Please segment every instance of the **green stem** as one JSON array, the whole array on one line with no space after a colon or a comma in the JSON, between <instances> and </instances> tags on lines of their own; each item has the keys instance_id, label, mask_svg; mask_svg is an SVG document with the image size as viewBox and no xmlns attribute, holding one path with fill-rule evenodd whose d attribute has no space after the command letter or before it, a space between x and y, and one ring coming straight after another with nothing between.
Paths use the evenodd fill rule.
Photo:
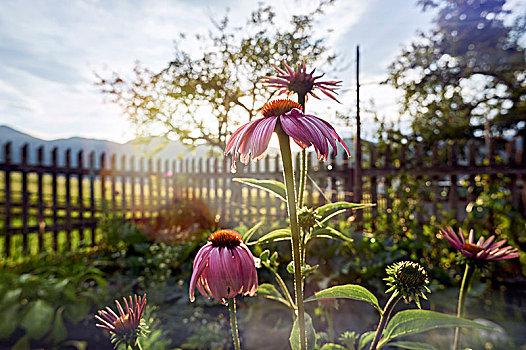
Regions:
<instances>
[{"instance_id":1,"label":"green stem","mask_svg":"<svg viewBox=\"0 0 526 350\"><path fill-rule=\"evenodd\" d=\"M333 314L332 310L328 310L327 313L326 318L327 316L328 330L328 334L329 340L331 343L334 342L334 331L333 318Z\"/></svg>"},{"instance_id":2,"label":"green stem","mask_svg":"<svg viewBox=\"0 0 526 350\"><path fill-rule=\"evenodd\" d=\"M295 305L294 300L293 300L285 283L281 277L277 272L275 269L271 268L271 272L273 273L278 284L285 295L285 296L291 307L295 309Z\"/></svg>"},{"instance_id":3,"label":"green stem","mask_svg":"<svg viewBox=\"0 0 526 350\"><path fill-rule=\"evenodd\" d=\"M142 350L142 348L140 344L139 339L136 339L136 340L133 344L129 345L132 350ZM127 350L128 346L127 344L126 348Z\"/></svg>"},{"instance_id":4,"label":"green stem","mask_svg":"<svg viewBox=\"0 0 526 350\"><path fill-rule=\"evenodd\" d=\"M240 350L240 343L239 339L237 322L236 313L236 307L235 298L230 298L229 300L228 298L228 303L230 319L230 323L231 327L234 346L234 350Z\"/></svg>"},{"instance_id":5,"label":"green stem","mask_svg":"<svg viewBox=\"0 0 526 350\"><path fill-rule=\"evenodd\" d=\"M457 317L463 317L465 308L465 303L468 293L470 289L474 274L475 268L469 264L466 264L465 270L460 289L458 302L457 313ZM455 330L454 345L454 350L460 350L460 328L457 327Z\"/></svg>"},{"instance_id":6,"label":"green stem","mask_svg":"<svg viewBox=\"0 0 526 350\"><path fill-rule=\"evenodd\" d=\"M401 295L393 294L390 298L385 306L381 316L379 324L376 331L375 336L371 345L370 350L375 350L382 336L383 331L386 325L392 311L401 298Z\"/></svg>"},{"instance_id":7,"label":"green stem","mask_svg":"<svg viewBox=\"0 0 526 350\"><path fill-rule=\"evenodd\" d=\"M301 154L300 181L298 195L298 207L301 208L304 206L304 196L305 188L307 173L307 156L306 149L302 149ZM298 94L298 102L302 107L303 113L305 113L305 106L306 94Z\"/></svg>"},{"instance_id":8,"label":"green stem","mask_svg":"<svg viewBox=\"0 0 526 350\"><path fill-rule=\"evenodd\" d=\"M298 207L301 208L304 206L304 197L305 187L307 172L307 162L306 149L302 149L301 154L301 162L300 179L298 198Z\"/></svg>"},{"instance_id":9,"label":"green stem","mask_svg":"<svg viewBox=\"0 0 526 350\"><path fill-rule=\"evenodd\" d=\"M292 155L290 148L290 141L289 137L283 130L278 122L276 129L279 141L282 159L284 179L286 187L288 208L291 228L292 244L292 254L294 265L294 284L297 312L298 323L300 335L300 350L306 350L306 332L304 311L301 266L300 237L297 213L295 190Z\"/></svg>"}]
</instances>

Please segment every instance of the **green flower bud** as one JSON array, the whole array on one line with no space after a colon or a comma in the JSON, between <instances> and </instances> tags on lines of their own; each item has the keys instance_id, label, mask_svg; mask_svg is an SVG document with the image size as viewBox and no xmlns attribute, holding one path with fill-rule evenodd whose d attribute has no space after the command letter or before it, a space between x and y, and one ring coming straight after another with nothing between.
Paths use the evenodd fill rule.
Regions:
<instances>
[{"instance_id":1,"label":"green flower bud","mask_svg":"<svg viewBox=\"0 0 526 350\"><path fill-rule=\"evenodd\" d=\"M321 218L313 209L305 207L302 207L298 212L298 221L299 225L304 231L308 231L314 227L317 223L317 221Z\"/></svg>"},{"instance_id":2,"label":"green flower bud","mask_svg":"<svg viewBox=\"0 0 526 350\"><path fill-rule=\"evenodd\" d=\"M419 296L427 300L427 298L424 293L426 290L429 294L431 292L427 286L429 284L428 275L425 269L417 263L407 261L396 263L386 268L386 272L389 277L384 279L390 287L385 293L393 292L397 295L402 295L406 303L415 300L416 304L420 308Z\"/></svg>"}]
</instances>

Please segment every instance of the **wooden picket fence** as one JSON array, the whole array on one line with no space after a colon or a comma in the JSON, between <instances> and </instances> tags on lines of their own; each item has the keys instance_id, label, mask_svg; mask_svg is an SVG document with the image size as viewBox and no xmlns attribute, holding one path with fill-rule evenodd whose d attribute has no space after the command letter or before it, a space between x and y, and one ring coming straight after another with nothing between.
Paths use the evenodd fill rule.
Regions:
<instances>
[{"instance_id":1,"label":"wooden picket fence","mask_svg":"<svg viewBox=\"0 0 526 350\"><path fill-rule=\"evenodd\" d=\"M244 223L248 225L263 219L272 222L286 217L286 204L264 191L246 186L232 180L237 177L283 180L279 156L268 156L259 162L246 165L238 164L238 172L231 173L230 157L220 158L164 160L90 153L52 150L50 160L45 162L43 146L32 151L27 144L19 149L19 161L14 162L12 146L10 142L3 144L0 165L0 256L22 255L47 250L73 250L79 247L97 244L102 239L97 229L98 220L102 213L109 211L135 221L155 220L173 203L181 199L199 199L206 203L223 227L232 227ZM305 195L307 205L312 206L340 200L369 202L378 204L358 216L358 220L374 220L380 213L389 212L403 189L399 180L402 175L410 176L434 194L428 198L420 196L412 200L423 202L415 214L417 220L422 223L431 215L438 215L438 208L446 206L460 219L468 202L473 200L470 192L462 193L460 182L474 183L477 176L484 175L505 177L510 200L516 209L526 216L526 157L523 140L513 139L503 145L486 147L475 141L460 144L453 142L441 141L427 148L421 143L405 145L393 151L389 145L381 149L375 144L363 145L362 183L358 194L355 190L354 173L356 166L351 160L331 157L328 162L319 163L312 153L308 159L308 178ZM30 151L36 152L36 161L29 162Z\"/></svg>"}]
</instances>

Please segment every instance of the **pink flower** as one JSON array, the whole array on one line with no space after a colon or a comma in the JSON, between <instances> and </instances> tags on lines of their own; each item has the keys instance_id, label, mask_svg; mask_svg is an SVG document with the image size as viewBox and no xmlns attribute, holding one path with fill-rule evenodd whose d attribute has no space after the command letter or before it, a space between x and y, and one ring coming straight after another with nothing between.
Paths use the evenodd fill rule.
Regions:
<instances>
[{"instance_id":1,"label":"pink flower","mask_svg":"<svg viewBox=\"0 0 526 350\"><path fill-rule=\"evenodd\" d=\"M190 283L189 296L191 302L195 300L194 293L196 287L203 296L210 300L210 296L225 303L225 299L229 299L234 297L238 294L252 296L256 293L258 286L257 274L253 255L248 248L242 241L241 235L235 231L226 229L222 229L215 232L210 235L208 243L200 249L195 258L193 266L193 271Z\"/></svg>"},{"instance_id":2,"label":"pink flower","mask_svg":"<svg viewBox=\"0 0 526 350\"><path fill-rule=\"evenodd\" d=\"M281 127L286 134L293 138L295 142L303 148L313 145L316 151L319 160L327 160L329 153L329 144L331 145L335 153L337 153L337 141L342 144L349 156L350 153L348 148L332 126L323 120L311 115L307 115L302 113L300 105L292 100L284 99L269 101L262 109L263 118L252 121L242 126L236 130L229 140L226 147L225 154L232 152L232 168L235 169L235 164L239 156L242 163L247 164L251 157L254 161L261 159L268 146L272 133L276 129L278 121Z\"/></svg>"},{"instance_id":3,"label":"pink flower","mask_svg":"<svg viewBox=\"0 0 526 350\"><path fill-rule=\"evenodd\" d=\"M264 77L263 82L265 86L278 88L278 95L285 93L289 95L294 92L306 96L307 93L318 99L320 98L313 92L314 89L318 89L327 96L336 101L339 102L333 94L336 94L335 89L338 88L341 81L316 81L325 74L314 76L315 68L308 74L306 70L305 60L302 66L298 63L295 70L283 61L285 67L285 71L274 65L273 65L278 73L278 77Z\"/></svg>"},{"instance_id":4,"label":"pink flower","mask_svg":"<svg viewBox=\"0 0 526 350\"><path fill-rule=\"evenodd\" d=\"M129 299L123 298L125 306L125 310L117 300L115 300L119 314L118 316L109 306L104 310L99 310L97 315L94 316L100 323L95 324L97 327L105 329L112 333L112 338L114 338L117 343L131 344L135 342L141 331L141 320L143 311L147 301L145 295L141 298L140 296L134 295L133 301L130 295Z\"/></svg>"},{"instance_id":5,"label":"pink flower","mask_svg":"<svg viewBox=\"0 0 526 350\"><path fill-rule=\"evenodd\" d=\"M479 260L499 260L510 259L518 257L519 255L518 249L508 246L501 248L506 242L506 240L501 240L495 243L493 243L495 236L493 235L486 240L481 236L475 245L474 240L474 230L470 229L468 241L467 243L462 229L459 229L459 233L458 236L450 226L445 229L440 229L440 231L445 238L451 245L465 256L469 258L473 258Z\"/></svg>"}]
</instances>

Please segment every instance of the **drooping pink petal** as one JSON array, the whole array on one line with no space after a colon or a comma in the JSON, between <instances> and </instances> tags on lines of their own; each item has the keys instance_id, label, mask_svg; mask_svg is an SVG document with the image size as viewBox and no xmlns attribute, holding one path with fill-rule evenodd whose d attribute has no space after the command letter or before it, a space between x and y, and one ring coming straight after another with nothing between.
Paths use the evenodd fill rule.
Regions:
<instances>
[{"instance_id":1,"label":"drooping pink petal","mask_svg":"<svg viewBox=\"0 0 526 350\"><path fill-rule=\"evenodd\" d=\"M269 118L264 118L257 124L249 135L247 135L247 143L249 148L249 152L254 160L259 160L264 154L267 148L273 132L275 128L277 120L277 117L267 117Z\"/></svg>"},{"instance_id":2,"label":"drooping pink petal","mask_svg":"<svg viewBox=\"0 0 526 350\"><path fill-rule=\"evenodd\" d=\"M316 135L313 135L307 127L300 121L298 117L291 115L285 115L280 117L280 122L284 132L295 140L299 142L304 145L311 146L313 138L320 136Z\"/></svg>"},{"instance_id":3,"label":"drooping pink petal","mask_svg":"<svg viewBox=\"0 0 526 350\"><path fill-rule=\"evenodd\" d=\"M221 268L224 272L227 284L230 291L228 298L231 298L238 294L242 286L241 279L239 275L239 268L234 256L231 252L231 249L224 248L219 251L221 263Z\"/></svg>"},{"instance_id":4,"label":"drooping pink petal","mask_svg":"<svg viewBox=\"0 0 526 350\"><path fill-rule=\"evenodd\" d=\"M194 295L196 284L199 279L203 273L203 272L208 265L208 261L210 253L213 248L211 244L206 244L198 253L199 259L196 258L194 261L194 265L193 272L191 278L189 291L189 295L190 301L194 301L195 297ZM199 255L202 251L202 253L199 257Z\"/></svg>"},{"instance_id":5,"label":"drooping pink petal","mask_svg":"<svg viewBox=\"0 0 526 350\"><path fill-rule=\"evenodd\" d=\"M219 249L213 249L210 254L209 261L209 272L210 274L207 282L210 288L212 295L215 299L220 300L228 297L228 287L226 282L225 273L221 266L221 261L219 253Z\"/></svg>"}]
</instances>

